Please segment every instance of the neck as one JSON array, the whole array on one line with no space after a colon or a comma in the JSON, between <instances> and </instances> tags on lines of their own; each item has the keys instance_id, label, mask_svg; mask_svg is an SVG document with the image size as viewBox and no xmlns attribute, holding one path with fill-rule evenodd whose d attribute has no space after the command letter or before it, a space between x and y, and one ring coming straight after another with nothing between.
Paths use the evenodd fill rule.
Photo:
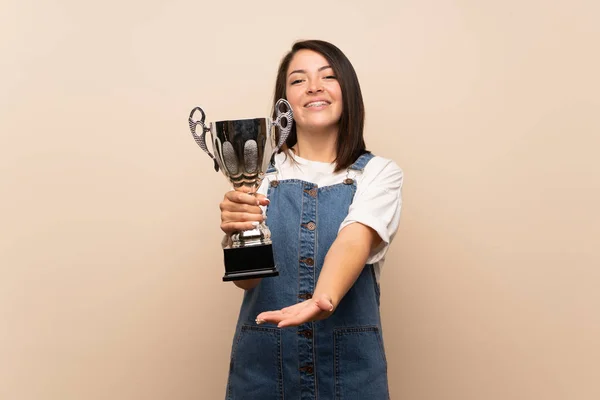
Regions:
<instances>
[{"instance_id":1,"label":"neck","mask_svg":"<svg viewBox=\"0 0 600 400\"><path fill-rule=\"evenodd\" d=\"M293 147L296 155L305 159L312 161L325 162L329 163L333 162L336 158L337 132L337 128L335 131L331 130L330 132L315 132L304 130L297 130L297 142Z\"/></svg>"}]
</instances>

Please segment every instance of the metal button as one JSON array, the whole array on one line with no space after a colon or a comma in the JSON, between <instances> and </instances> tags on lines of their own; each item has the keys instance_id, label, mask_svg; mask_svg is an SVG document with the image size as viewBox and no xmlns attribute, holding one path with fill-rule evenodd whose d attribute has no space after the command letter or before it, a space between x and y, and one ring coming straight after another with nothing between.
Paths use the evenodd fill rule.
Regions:
<instances>
[{"instance_id":1,"label":"metal button","mask_svg":"<svg viewBox=\"0 0 600 400\"><path fill-rule=\"evenodd\" d=\"M312 298L312 293L302 293L298 296L300 299L307 300Z\"/></svg>"},{"instance_id":2,"label":"metal button","mask_svg":"<svg viewBox=\"0 0 600 400\"><path fill-rule=\"evenodd\" d=\"M314 231L316 229L316 225L315 223L311 221L311 222L301 225L309 230Z\"/></svg>"},{"instance_id":3,"label":"metal button","mask_svg":"<svg viewBox=\"0 0 600 400\"><path fill-rule=\"evenodd\" d=\"M347 185L350 185L354 183L354 180L351 178L348 178L344 179L343 183Z\"/></svg>"},{"instance_id":4,"label":"metal button","mask_svg":"<svg viewBox=\"0 0 600 400\"><path fill-rule=\"evenodd\" d=\"M309 339L313 337L313 333L312 330L301 330L303 331L299 331L298 334L305 337L305 338L309 338Z\"/></svg>"},{"instance_id":5,"label":"metal button","mask_svg":"<svg viewBox=\"0 0 600 400\"><path fill-rule=\"evenodd\" d=\"M307 365L299 368L300 371L302 372L306 372L308 374L313 374L314 370L312 365Z\"/></svg>"},{"instance_id":6,"label":"metal button","mask_svg":"<svg viewBox=\"0 0 600 400\"><path fill-rule=\"evenodd\" d=\"M314 259L309 257L310 258L303 259L302 261L309 266L314 266Z\"/></svg>"},{"instance_id":7,"label":"metal button","mask_svg":"<svg viewBox=\"0 0 600 400\"><path fill-rule=\"evenodd\" d=\"M317 196L317 189L315 188L311 188L313 189L304 189L304 192L310 195L311 197L316 198Z\"/></svg>"},{"instance_id":8,"label":"metal button","mask_svg":"<svg viewBox=\"0 0 600 400\"><path fill-rule=\"evenodd\" d=\"M270 182L270 186L275 188L276 187L277 187L279 183L278 180L274 180Z\"/></svg>"}]
</instances>

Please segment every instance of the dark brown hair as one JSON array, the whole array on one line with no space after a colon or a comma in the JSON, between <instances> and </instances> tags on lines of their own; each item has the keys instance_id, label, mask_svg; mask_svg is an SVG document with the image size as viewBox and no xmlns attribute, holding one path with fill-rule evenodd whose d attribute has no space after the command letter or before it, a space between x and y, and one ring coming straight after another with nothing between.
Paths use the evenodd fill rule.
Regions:
<instances>
[{"instance_id":1,"label":"dark brown hair","mask_svg":"<svg viewBox=\"0 0 600 400\"><path fill-rule=\"evenodd\" d=\"M342 94L342 113L340 118L336 152L336 172L347 168L361 155L367 152L363 134L365 113L362 95L357 75L349 60L341 50L331 43L319 40L307 40L294 43L291 50L284 56L280 63L277 75L273 103L273 107L279 98L287 99L286 94L287 70L294 55L301 50L311 50L320 54L327 60L337 78ZM296 127L294 122L290 133L282 150L288 152L297 142Z\"/></svg>"}]
</instances>

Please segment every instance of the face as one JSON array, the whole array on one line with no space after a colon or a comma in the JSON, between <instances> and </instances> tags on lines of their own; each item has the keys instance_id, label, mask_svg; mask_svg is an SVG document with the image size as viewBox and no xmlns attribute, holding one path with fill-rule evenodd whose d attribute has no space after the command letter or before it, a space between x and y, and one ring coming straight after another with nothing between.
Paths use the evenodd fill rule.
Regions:
<instances>
[{"instance_id":1,"label":"face","mask_svg":"<svg viewBox=\"0 0 600 400\"><path fill-rule=\"evenodd\" d=\"M309 50L300 50L293 57L288 68L286 86L286 96L293 109L297 130L324 130L337 128L343 109L341 89L333 70L326 59L319 53Z\"/></svg>"}]
</instances>

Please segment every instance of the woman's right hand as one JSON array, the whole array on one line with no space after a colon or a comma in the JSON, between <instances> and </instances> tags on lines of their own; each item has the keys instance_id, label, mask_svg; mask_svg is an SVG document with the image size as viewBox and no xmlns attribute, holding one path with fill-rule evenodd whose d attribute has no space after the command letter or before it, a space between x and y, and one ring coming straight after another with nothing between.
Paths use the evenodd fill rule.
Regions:
<instances>
[{"instance_id":1,"label":"woman's right hand","mask_svg":"<svg viewBox=\"0 0 600 400\"><path fill-rule=\"evenodd\" d=\"M221 216L221 228L224 233L230 236L232 234L240 231L254 229L259 223L264 221L262 209L258 206L265 206L269 204L269 200L262 194L258 194L252 195L247 193L252 189L248 187L243 186L226 193L223 200L220 204Z\"/></svg>"}]
</instances>

